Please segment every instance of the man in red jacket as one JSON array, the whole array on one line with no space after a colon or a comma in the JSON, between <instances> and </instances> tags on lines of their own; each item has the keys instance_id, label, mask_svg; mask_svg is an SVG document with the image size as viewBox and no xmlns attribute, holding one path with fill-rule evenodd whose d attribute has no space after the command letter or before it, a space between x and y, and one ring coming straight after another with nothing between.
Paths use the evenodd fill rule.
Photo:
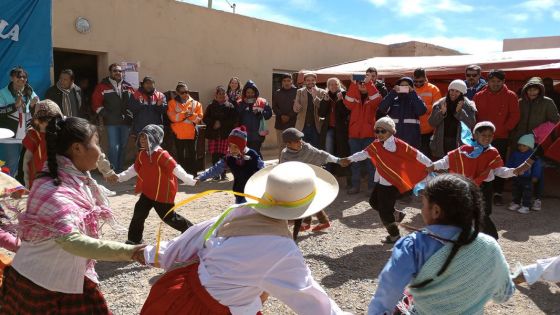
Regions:
<instances>
[{"instance_id":1,"label":"man in red jacket","mask_svg":"<svg viewBox=\"0 0 560 315\"><path fill-rule=\"evenodd\" d=\"M519 121L520 117L520 110L517 96L514 91L509 90L505 84L505 73L501 70L492 70L488 75L488 85L473 97L477 110L477 121L491 121L496 127L495 135L492 144L499 152L502 160L507 160L506 156L508 144L509 133L515 128ZM502 195L504 183L503 178L496 178L494 185L494 196L493 201L495 205L499 206L503 205Z\"/></svg>"},{"instance_id":2,"label":"man in red jacket","mask_svg":"<svg viewBox=\"0 0 560 315\"><path fill-rule=\"evenodd\" d=\"M351 154L362 151L374 140L374 136L375 114L382 98L376 87L372 72L366 72L365 80L358 82L353 80L343 101L345 106L350 110L349 135L349 143ZM361 171L362 167L366 167L368 174L368 192L373 191L374 181L374 175L375 171L372 164L368 161L363 161L351 164L351 179L352 185L347 192L349 194L355 194L360 191Z\"/></svg>"}]
</instances>

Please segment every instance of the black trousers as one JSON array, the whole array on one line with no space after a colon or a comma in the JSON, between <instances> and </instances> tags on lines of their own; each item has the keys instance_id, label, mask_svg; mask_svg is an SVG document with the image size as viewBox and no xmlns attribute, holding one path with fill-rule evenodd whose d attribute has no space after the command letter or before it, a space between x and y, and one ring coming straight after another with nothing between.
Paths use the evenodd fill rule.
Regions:
<instances>
[{"instance_id":1,"label":"black trousers","mask_svg":"<svg viewBox=\"0 0 560 315\"><path fill-rule=\"evenodd\" d=\"M193 139L175 139L175 144L177 152L177 161L183 168L188 173L196 177L195 167L196 159L196 154L195 147L196 141Z\"/></svg>"},{"instance_id":2,"label":"black trousers","mask_svg":"<svg viewBox=\"0 0 560 315\"><path fill-rule=\"evenodd\" d=\"M254 150L261 158L262 160L263 158L263 157L261 153L261 149L263 141L259 140L255 141L248 141L247 143L247 147Z\"/></svg>"},{"instance_id":3,"label":"black trousers","mask_svg":"<svg viewBox=\"0 0 560 315\"><path fill-rule=\"evenodd\" d=\"M144 227L144 223L149 214L150 210L154 208L161 219L167 224L178 231L183 232L193 225L191 222L175 212L172 213L163 218L168 211L174 206L174 204L158 202L150 199L143 194L141 194L140 198L137 202L134 209L134 213L129 226L128 236L128 240L137 243L141 243Z\"/></svg>"},{"instance_id":4,"label":"black trousers","mask_svg":"<svg viewBox=\"0 0 560 315\"><path fill-rule=\"evenodd\" d=\"M370 196L369 203L372 208L378 211L381 221L387 230L390 236L396 236L400 235L399 229L397 224L395 224L395 218L394 214L395 210L395 204L397 199L400 194L397 188L393 186L387 186L377 183Z\"/></svg>"},{"instance_id":5,"label":"black trousers","mask_svg":"<svg viewBox=\"0 0 560 315\"><path fill-rule=\"evenodd\" d=\"M432 159L432 156L430 146L430 140L432 136L432 133L428 134L422 134L421 136L421 140L420 151L427 157L431 159Z\"/></svg>"},{"instance_id":6,"label":"black trousers","mask_svg":"<svg viewBox=\"0 0 560 315\"><path fill-rule=\"evenodd\" d=\"M480 187L483 195L484 205L484 213L482 219L482 226L481 231L486 234L491 236L497 240L499 238L496 226L491 219L490 216L492 214L493 196L494 191L493 186L494 181L490 182L483 182Z\"/></svg>"},{"instance_id":7,"label":"black trousers","mask_svg":"<svg viewBox=\"0 0 560 315\"><path fill-rule=\"evenodd\" d=\"M492 141L492 146L493 146L498 150L501 157L505 164L509 142L508 139L494 139L493 143ZM497 177L494 180L494 186L493 184L494 192L498 194L502 194L504 187L505 179Z\"/></svg>"}]
</instances>

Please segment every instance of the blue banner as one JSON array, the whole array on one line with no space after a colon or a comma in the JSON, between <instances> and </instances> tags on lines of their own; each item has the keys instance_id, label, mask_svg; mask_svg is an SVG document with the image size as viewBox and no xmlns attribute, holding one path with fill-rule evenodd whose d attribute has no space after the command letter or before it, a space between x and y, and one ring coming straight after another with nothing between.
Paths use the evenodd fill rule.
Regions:
<instances>
[{"instance_id":1,"label":"blue banner","mask_svg":"<svg viewBox=\"0 0 560 315\"><path fill-rule=\"evenodd\" d=\"M50 85L50 69L52 62L52 5L51 0L0 0L0 88L4 88L10 81L9 72L15 66L22 66L29 74L29 83L41 99Z\"/></svg>"}]
</instances>

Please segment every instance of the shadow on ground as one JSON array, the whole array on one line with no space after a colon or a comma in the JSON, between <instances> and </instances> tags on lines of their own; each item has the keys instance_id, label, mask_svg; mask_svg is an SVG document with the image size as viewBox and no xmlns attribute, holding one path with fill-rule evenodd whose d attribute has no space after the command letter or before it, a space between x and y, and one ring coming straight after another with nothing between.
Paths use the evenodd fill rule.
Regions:
<instances>
[{"instance_id":1,"label":"shadow on ground","mask_svg":"<svg viewBox=\"0 0 560 315\"><path fill-rule=\"evenodd\" d=\"M560 314L560 290L556 290L556 292L551 292L552 287L557 285L542 282L538 282L528 287L522 286L517 286L517 288L521 294L524 294L534 302L536 306L546 314Z\"/></svg>"}]
</instances>

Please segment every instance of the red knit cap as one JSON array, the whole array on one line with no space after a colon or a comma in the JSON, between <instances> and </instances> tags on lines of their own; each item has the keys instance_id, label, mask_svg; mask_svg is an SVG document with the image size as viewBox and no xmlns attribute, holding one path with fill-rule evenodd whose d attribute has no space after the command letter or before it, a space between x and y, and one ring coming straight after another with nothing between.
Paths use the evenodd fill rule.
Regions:
<instances>
[{"instance_id":1,"label":"red knit cap","mask_svg":"<svg viewBox=\"0 0 560 315\"><path fill-rule=\"evenodd\" d=\"M242 153L246 150L245 149L247 142L247 136L246 127L242 125L240 127L233 129L228 137L228 142L237 145Z\"/></svg>"}]
</instances>

